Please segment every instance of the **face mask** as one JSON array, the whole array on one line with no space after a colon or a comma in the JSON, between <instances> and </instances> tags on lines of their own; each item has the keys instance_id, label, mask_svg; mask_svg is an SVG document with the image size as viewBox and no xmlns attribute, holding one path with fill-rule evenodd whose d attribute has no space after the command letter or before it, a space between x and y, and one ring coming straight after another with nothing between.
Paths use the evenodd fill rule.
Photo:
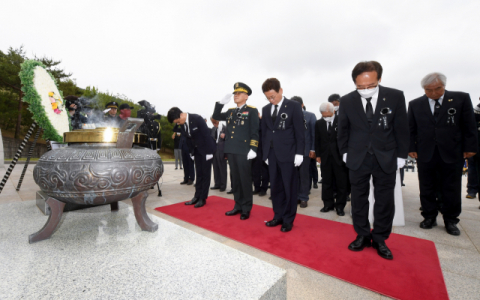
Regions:
<instances>
[{"instance_id":1,"label":"face mask","mask_svg":"<svg viewBox=\"0 0 480 300\"><path fill-rule=\"evenodd\" d=\"M334 106L334 111L338 111L339 110L339 106Z\"/></svg>"},{"instance_id":2,"label":"face mask","mask_svg":"<svg viewBox=\"0 0 480 300\"><path fill-rule=\"evenodd\" d=\"M377 91L378 89L378 84L375 88L369 89L362 89L364 90L357 89L357 92L364 98L369 98L373 96Z\"/></svg>"},{"instance_id":3,"label":"face mask","mask_svg":"<svg viewBox=\"0 0 480 300\"><path fill-rule=\"evenodd\" d=\"M323 119L327 122L333 122L333 116L331 117L323 117Z\"/></svg>"},{"instance_id":4,"label":"face mask","mask_svg":"<svg viewBox=\"0 0 480 300\"><path fill-rule=\"evenodd\" d=\"M125 120L126 119L131 116L131 110L127 109L123 109L122 111L121 109L120 118L121 118Z\"/></svg>"}]
</instances>

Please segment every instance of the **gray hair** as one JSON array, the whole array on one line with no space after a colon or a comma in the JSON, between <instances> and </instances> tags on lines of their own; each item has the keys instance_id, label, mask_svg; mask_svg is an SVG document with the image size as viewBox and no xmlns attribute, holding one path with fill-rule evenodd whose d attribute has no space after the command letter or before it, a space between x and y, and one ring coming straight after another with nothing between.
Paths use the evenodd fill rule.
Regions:
<instances>
[{"instance_id":1,"label":"gray hair","mask_svg":"<svg viewBox=\"0 0 480 300\"><path fill-rule=\"evenodd\" d=\"M334 112L334 105L332 103L328 102L325 102L320 105L320 113L323 112L328 112L326 111Z\"/></svg>"},{"instance_id":2,"label":"gray hair","mask_svg":"<svg viewBox=\"0 0 480 300\"><path fill-rule=\"evenodd\" d=\"M426 86L436 82L439 82L443 84L443 86L446 86L446 76L443 74L438 72L435 72L428 74L421 80L421 85L423 89Z\"/></svg>"}]
</instances>

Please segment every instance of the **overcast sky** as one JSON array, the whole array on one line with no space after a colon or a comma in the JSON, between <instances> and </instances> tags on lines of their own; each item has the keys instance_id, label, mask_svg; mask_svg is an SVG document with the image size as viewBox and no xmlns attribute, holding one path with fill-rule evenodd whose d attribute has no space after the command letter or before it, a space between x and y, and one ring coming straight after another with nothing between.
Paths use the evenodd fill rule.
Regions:
<instances>
[{"instance_id":1,"label":"overcast sky","mask_svg":"<svg viewBox=\"0 0 480 300\"><path fill-rule=\"evenodd\" d=\"M404 90L407 102L424 94L419 81L429 72L438 71L447 75L447 89L468 92L476 106L480 95L480 27L479 22L480 0L462 1L298 1L180 1L96 1L2 1L0 23L0 50L7 51L9 47L24 46L28 56L48 56L62 61L61 66L74 77L80 87L95 86L104 92L124 94L135 102L145 99L155 105L159 113L164 114L174 105L185 111L209 116L213 113L214 103L233 90L234 83L241 80L254 90L247 103L260 108L268 103L260 89L265 79L275 77L280 80L286 97L301 96L308 110L319 116L318 107L333 93L346 94L354 89L351 72L357 61L378 60L384 68L382 85ZM234 107L232 101L226 107Z\"/></svg>"}]
</instances>

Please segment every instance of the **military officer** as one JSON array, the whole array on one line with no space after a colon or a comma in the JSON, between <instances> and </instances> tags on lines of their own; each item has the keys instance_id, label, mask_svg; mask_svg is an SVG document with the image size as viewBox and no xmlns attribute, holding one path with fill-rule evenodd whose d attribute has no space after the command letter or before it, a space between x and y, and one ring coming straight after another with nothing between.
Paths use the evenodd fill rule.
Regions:
<instances>
[{"instance_id":1,"label":"military officer","mask_svg":"<svg viewBox=\"0 0 480 300\"><path fill-rule=\"evenodd\" d=\"M104 112L107 113L104 117L104 122L108 124L109 126L118 127L120 126L122 119L118 116L116 115L118 108L118 103L114 101L106 104Z\"/></svg>"},{"instance_id":2,"label":"military officer","mask_svg":"<svg viewBox=\"0 0 480 300\"><path fill-rule=\"evenodd\" d=\"M252 106L246 105L248 98L253 92L245 83L238 82L234 84L233 96L236 107L230 108L226 112L222 113L223 106L231 100L233 94L228 94L220 101L216 103L212 118L219 121L227 121L224 151L227 156L232 176L231 180L235 203L233 210L226 212L226 216L231 216L241 214L240 219L245 220L249 218L253 203L252 178L251 173L252 161L257 155L259 135L259 123L258 110Z\"/></svg>"}]
</instances>

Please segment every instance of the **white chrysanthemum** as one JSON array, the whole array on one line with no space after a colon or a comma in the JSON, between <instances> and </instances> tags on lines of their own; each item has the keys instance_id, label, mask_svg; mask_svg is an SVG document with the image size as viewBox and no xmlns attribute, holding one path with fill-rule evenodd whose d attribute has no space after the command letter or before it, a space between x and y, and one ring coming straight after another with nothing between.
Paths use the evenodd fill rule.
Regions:
<instances>
[{"instance_id":1,"label":"white chrysanthemum","mask_svg":"<svg viewBox=\"0 0 480 300\"><path fill-rule=\"evenodd\" d=\"M65 101L60 95L60 93L55 83L49 74L45 69L40 66L36 66L34 70L34 80L33 78L34 87L39 95L41 99L41 103L44 109L45 113L49 120L51 124L57 132L62 137L64 132L69 132L69 121L68 112ZM51 102L49 96L49 92L53 92L63 103L58 105L61 111L59 114L55 113L52 107Z\"/></svg>"}]
</instances>

